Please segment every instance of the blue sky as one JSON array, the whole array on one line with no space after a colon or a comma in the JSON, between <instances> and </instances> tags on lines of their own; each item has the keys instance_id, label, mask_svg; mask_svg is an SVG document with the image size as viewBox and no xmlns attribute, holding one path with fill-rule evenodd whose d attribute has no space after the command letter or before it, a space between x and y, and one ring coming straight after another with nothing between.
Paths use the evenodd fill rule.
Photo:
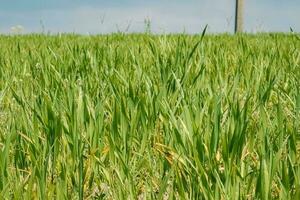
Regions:
<instances>
[{"instance_id":1,"label":"blue sky","mask_svg":"<svg viewBox=\"0 0 300 200\"><path fill-rule=\"evenodd\" d=\"M234 24L234 12L235 0L0 0L0 33L7 33L11 32L14 26L21 25L26 33L35 32L49 31L53 33L61 32L92 33L107 33L119 31L138 32L144 31L145 27L144 20L148 18L151 22L151 28L153 32L160 33L179 32L196 33L201 32L204 26L208 23L210 32L232 32ZM246 4L245 15L245 31L250 32L270 31L277 32L288 32L290 27L299 33L300 29L300 0L245 0Z\"/></svg>"}]
</instances>

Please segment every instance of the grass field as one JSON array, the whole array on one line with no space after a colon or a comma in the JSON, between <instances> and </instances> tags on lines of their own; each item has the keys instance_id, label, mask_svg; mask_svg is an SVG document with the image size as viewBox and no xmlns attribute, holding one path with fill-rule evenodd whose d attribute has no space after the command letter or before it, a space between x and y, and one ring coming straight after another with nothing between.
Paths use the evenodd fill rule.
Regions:
<instances>
[{"instance_id":1,"label":"grass field","mask_svg":"<svg viewBox=\"0 0 300 200\"><path fill-rule=\"evenodd\" d=\"M226 199L300 199L300 38L294 34L224 35L167 35L155 36L147 34L126 35L121 34L98 36L59 35L55 36L36 35L16 36L0 36L0 199Z\"/></svg>"}]
</instances>

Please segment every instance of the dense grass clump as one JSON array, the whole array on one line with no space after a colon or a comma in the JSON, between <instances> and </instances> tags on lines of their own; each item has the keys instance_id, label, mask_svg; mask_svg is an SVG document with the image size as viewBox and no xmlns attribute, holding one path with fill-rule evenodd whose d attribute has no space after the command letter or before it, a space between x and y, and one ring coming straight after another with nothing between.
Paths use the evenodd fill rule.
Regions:
<instances>
[{"instance_id":1,"label":"dense grass clump","mask_svg":"<svg viewBox=\"0 0 300 200\"><path fill-rule=\"evenodd\" d=\"M213 36L163 35L159 36L114 34L102 36L80 36L72 35L50 36L37 35L0 36L0 199L7 199L280 199L300 199L300 41L297 35L270 34L252 35L217 35Z\"/></svg>"}]
</instances>

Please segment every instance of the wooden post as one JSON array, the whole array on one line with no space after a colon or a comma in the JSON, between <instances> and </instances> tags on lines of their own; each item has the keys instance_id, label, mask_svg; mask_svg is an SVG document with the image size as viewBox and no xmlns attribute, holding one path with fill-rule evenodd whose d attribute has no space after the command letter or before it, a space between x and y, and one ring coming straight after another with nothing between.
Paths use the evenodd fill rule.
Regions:
<instances>
[{"instance_id":1,"label":"wooden post","mask_svg":"<svg viewBox=\"0 0 300 200\"><path fill-rule=\"evenodd\" d=\"M243 11L244 9L244 0L236 0L236 5L235 22L235 33L238 33L243 31L243 23L244 19L243 21L244 15Z\"/></svg>"}]
</instances>

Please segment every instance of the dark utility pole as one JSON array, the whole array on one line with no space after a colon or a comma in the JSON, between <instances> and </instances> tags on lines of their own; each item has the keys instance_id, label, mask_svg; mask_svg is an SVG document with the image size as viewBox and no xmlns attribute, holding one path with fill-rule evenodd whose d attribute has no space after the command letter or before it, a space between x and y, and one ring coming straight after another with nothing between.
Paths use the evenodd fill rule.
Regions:
<instances>
[{"instance_id":1,"label":"dark utility pole","mask_svg":"<svg viewBox=\"0 0 300 200\"><path fill-rule=\"evenodd\" d=\"M236 0L236 4L235 19L235 33L238 33L243 31L243 23L244 19L243 21L244 13L243 14L244 6L244 0Z\"/></svg>"}]
</instances>

